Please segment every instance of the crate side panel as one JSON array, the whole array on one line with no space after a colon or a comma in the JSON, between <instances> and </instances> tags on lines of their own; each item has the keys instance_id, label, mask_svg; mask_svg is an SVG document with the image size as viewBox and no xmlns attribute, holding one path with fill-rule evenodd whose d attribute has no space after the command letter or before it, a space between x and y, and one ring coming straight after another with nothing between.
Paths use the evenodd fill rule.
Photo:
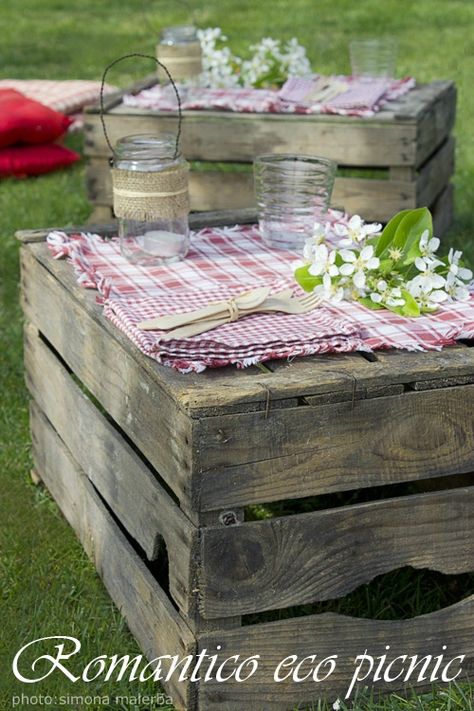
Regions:
<instances>
[{"instance_id":1,"label":"crate side panel","mask_svg":"<svg viewBox=\"0 0 474 711\"><path fill-rule=\"evenodd\" d=\"M472 535L474 520L474 486L411 496L247 523L235 526L206 528L202 534L202 558L200 572L200 608L204 617L252 613L340 598L379 575L407 566L421 569L426 568L448 574L474 572L474 541ZM474 473L469 477L474 485Z\"/></svg>"},{"instance_id":2,"label":"crate side panel","mask_svg":"<svg viewBox=\"0 0 474 711\"><path fill-rule=\"evenodd\" d=\"M252 162L255 156L266 152L323 154L344 166L363 166L386 167L393 165L414 165L416 152L416 128L414 124L383 122L365 122L348 119L340 120L336 117L319 117L288 115L241 114L228 112L185 112L183 116L182 143L183 154L188 160ZM107 129L113 146L118 139L130 134L157 132L174 132L176 128L176 114L159 114L148 111L136 113L117 113L113 111L107 115ZM108 157L111 153L105 141L99 115L88 115L85 127L85 153L94 157Z\"/></svg>"},{"instance_id":3,"label":"crate side panel","mask_svg":"<svg viewBox=\"0 0 474 711\"><path fill-rule=\"evenodd\" d=\"M251 413L201 420L195 428L202 473L200 492L201 507L205 510L220 508L224 505L258 503L413 480L472 471L474 467L474 423L465 415L472 410L474 399L474 384L391 396L356 400L320 406L305 406L272 411L267 418L264 413Z\"/></svg>"},{"instance_id":4,"label":"crate side panel","mask_svg":"<svg viewBox=\"0 0 474 711\"><path fill-rule=\"evenodd\" d=\"M280 711L324 698L344 697L356 670L355 659L366 651L375 661L372 674L355 687L371 686L377 663L375 658L387 654L387 664L399 656L424 658L428 655L443 655L445 664L458 655L466 655L463 660L458 660L448 669L454 677L461 667L465 674L473 671L474 651L474 595L457 604L433 613L402 621L384 621L352 618L330 613L249 626L237 631L199 637L199 650L215 648L217 644L222 646L220 660L238 653L243 659L253 654L260 655L258 672L242 684L232 678L223 685L213 680L201 685L199 691L200 708L210 711L238 711L242 709L263 708L267 711ZM273 674L279 663L291 655L297 655L296 663L311 655L317 655L314 665L332 655L337 655L335 670L325 681L315 682L311 676L298 683L289 678L276 684ZM378 682L374 690L396 691L404 688L403 677L391 683ZM418 684L416 672L409 679L405 688L430 686L429 679ZM311 670L310 659L301 668L300 674L303 678ZM394 677L402 668L396 663L391 670ZM320 678L331 669L329 665L320 669ZM282 677L291 670L289 666L281 668ZM363 671L369 670L367 661Z\"/></svg>"},{"instance_id":5,"label":"crate side panel","mask_svg":"<svg viewBox=\"0 0 474 711\"><path fill-rule=\"evenodd\" d=\"M170 561L170 593L181 609L188 610L191 602L191 583L193 574L191 557L197 532L186 517L158 482L153 474L113 426L81 390L62 364L36 333L36 329L26 327L25 332L25 364L30 392L66 445L80 467L90 479L122 524L143 549L150 560L154 559L160 551L161 539L165 541Z\"/></svg>"},{"instance_id":6,"label":"crate side panel","mask_svg":"<svg viewBox=\"0 0 474 711\"><path fill-rule=\"evenodd\" d=\"M77 286L71 265L54 263L54 268L63 272L63 278L71 283L71 291L67 291L35 258L34 249L44 249L43 245L30 245L22 254L22 288L23 308L28 318L58 352L77 376L136 445L156 469L178 497L186 499L189 495L191 462L190 433L191 423L161 387L158 378L154 378L146 366L141 368L142 354L135 348L136 355L131 355L131 342L103 318L101 308L95 304L95 295ZM76 292L83 301L90 301L88 310L71 295Z\"/></svg>"},{"instance_id":7,"label":"crate side panel","mask_svg":"<svg viewBox=\"0 0 474 711\"><path fill-rule=\"evenodd\" d=\"M131 631L149 659L165 654L184 656L195 653L195 640L190 631L147 568L134 551L104 507L92 486L44 415L36 405L32 404L31 413L31 424L35 464L42 479L55 499L64 515L77 534L82 544L95 566L113 600L124 616ZM168 687L178 708L193 709L192 689L176 681L174 676Z\"/></svg>"}]
</instances>

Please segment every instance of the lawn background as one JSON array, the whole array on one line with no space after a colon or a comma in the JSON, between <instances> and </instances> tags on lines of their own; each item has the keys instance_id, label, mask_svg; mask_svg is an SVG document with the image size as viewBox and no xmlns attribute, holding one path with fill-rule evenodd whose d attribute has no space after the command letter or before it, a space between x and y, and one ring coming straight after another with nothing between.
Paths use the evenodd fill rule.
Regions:
<instances>
[{"instance_id":1,"label":"lawn background","mask_svg":"<svg viewBox=\"0 0 474 711\"><path fill-rule=\"evenodd\" d=\"M157 689L146 684L73 685L58 675L39 685L22 685L11 677L11 657L27 641L54 634L76 636L82 641L81 662L102 654L139 652L74 536L47 494L29 482L30 465L26 391L24 387L21 342L22 323L18 300L18 246L13 236L16 229L79 224L86 220L90 211L84 191L84 164L39 179L0 182L0 371L1 385L0 418L0 511L1 515L0 550L0 709L10 709L12 694L153 694ZM189 2L199 26L222 26L235 52L244 52L249 43L267 35L285 39L295 36L306 46L314 67L321 72L344 72L348 70L347 44L353 36L383 34L396 36L400 44L398 74L413 74L417 80L454 79L459 89L457 129L456 222L446 242L462 247L474 262L474 212L471 205L474 185L473 115L474 37L474 3L469 0L235 0L207 0L200 4ZM189 20L185 4L163 0L153 3L137 0L2 0L0 7L0 70L2 78L70 78L99 79L104 66L120 55L133 51L152 53L160 26ZM408 701L393 696L378 704L364 700L355 705L357 709L406 709L464 711L473 710L472 687L466 685ZM121 62L109 76L109 81L123 87L153 70L145 61ZM135 711L144 705L113 705L96 707ZM80 149L81 137L68 138L68 145ZM77 672L81 665L71 663L71 670ZM67 709L86 708L71 703Z\"/></svg>"}]
</instances>

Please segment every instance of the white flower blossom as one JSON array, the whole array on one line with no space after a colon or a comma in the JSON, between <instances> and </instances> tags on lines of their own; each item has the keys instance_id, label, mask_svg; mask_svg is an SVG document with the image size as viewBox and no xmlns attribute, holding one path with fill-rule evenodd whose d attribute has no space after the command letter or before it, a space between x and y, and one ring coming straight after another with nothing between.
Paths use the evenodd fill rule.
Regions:
<instances>
[{"instance_id":1,"label":"white flower blossom","mask_svg":"<svg viewBox=\"0 0 474 711\"><path fill-rule=\"evenodd\" d=\"M346 276L351 276L354 286L360 290L364 288L366 284L366 272L378 268L380 264L379 258L374 256L374 247L370 245L363 248L359 254L351 250L345 249L340 250L339 254L344 262L339 269L341 275Z\"/></svg>"},{"instance_id":2,"label":"white flower blossom","mask_svg":"<svg viewBox=\"0 0 474 711\"><path fill-rule=\"evenodd\" d=\"M442 262L436 259L418 257L415 261L415 267L419 270L420 274L413 278L407 285L411 294L416 297L423 292L425 293L434 289L442 289L445 285L445 281L444 277L435 271L436 267L442 265Z\"/></svg>"},{"instance_id":3,"label":"white flower blossom","mask_svg":"<svg viewBox=\"0 0 474 711\"><path fill-rule=\"evenodd\" d=\"M340 711L341 707L341 703L340 699L336 699L332 706L333 711Z\"/></svg>"},{"instance_id":4,"label":"white flower blossom","mask_svg":"<svg viewBox=\"0 0 474 711\"><path fill-rule=\"evenodd\" d=\"M445 290L424 288L416 293L416 301L422 310L435 311L439 306L439 305L448 299L448 295Z\"/></svg>"},{"instance_id":5,"label":"white flower blossom","mask_svg":"<svg viewBox=\"0 0 474 711\"><path fill-rule=\"evenodd\" d=\"M470 298L470 294L469 290L466 285L462 280L458 279L456 275L451 272L449 272L446 278L446 284L445 289L448 295L455 301L466 301Z\"/></svg>"},{"instance_id":6,"label":"white flower blossom","mask_svg":"<svg viewBox=\"0 0 474 711\"><path fill-rule=\"evenodd\" d=\"M303 251L304 260L308 263L314 262L316 247L325 242L328 235L328 225L323 225L316 222L314 225L312 237L306 240Z\"/></svg>"},{"instance_id":7,"label":"white flower blossom","mask_svg":"<svg viewBox=\"0 0 474 711\"><path fill-rule=\"evenodd\" d=\"M344 290L342 286L339 286L333 282L330 274L326 272L323 277L322 284L318 285L313 289L314 293L324 301L336 304L343 300L344 296Z\"/></svg>"},{"instance_id":8,"label":"white flower blossom","mask_svg":"<svg viewBox=\"0 0 474 711\"><path fill-rule=\"evenodd\" d=\"M399 287L390 287L385 280L379 280L376 285L376 291L370 292L370 297L373 302L377 304L383 304L392 307L402 306L405 304L405 300L402 295L401 288Z\"/></svg>"},{"instance_id":9,"label":"white flower blossom","mask_svg":"<svg viewBox=\"0 0 474 711\"><path fill-rule=\"evenodd\" d=\"M314 276L322 276L327 273L331 277L338 276L339 270L335 263L336 254L335 250L329 250L326 244L320 244L315 247L313 251L313 261L308 270L309 273Z\"/></svg>"},{"instance_id":10,"label":"white flower blossom","mask_svg":"<svg viewBox=\"0 0 474 711\"><path fill-rule=\"evenodd\" d=\"M425 230L422 234L419 241L419 246L422 257L432 258L436 252L440 244L440 240L434 237L430 238L428 230Z\"/></svg>"},{"instance_id":11,"label":"white flower blossom","mask_svg":"<svg viewBox=\"0 0 474 711\"><path fill-rule=\"evenodd\" d=\"M347 225L338 223L334 226L334 230L337 236L343 238L340 242L341 247L348 247L354 245L360 245L365 242L367 238L380 232L381 228L381 224L377 223L365 223L359 215L352 216Z\"/></svg>"},{"instance_id":12,"label":"white flower blossom","mask_svg":"<svg viewBox=\"0 0 474 711\"><path fill-rule=\"evenodd\" d=\"M473 274L470 269L459 266L459 262L462 256L462 251L455 251L452 247L448 254L449 274L451 274L463 281L468 281L472 280Z\"/></svg>"}]
</instances>

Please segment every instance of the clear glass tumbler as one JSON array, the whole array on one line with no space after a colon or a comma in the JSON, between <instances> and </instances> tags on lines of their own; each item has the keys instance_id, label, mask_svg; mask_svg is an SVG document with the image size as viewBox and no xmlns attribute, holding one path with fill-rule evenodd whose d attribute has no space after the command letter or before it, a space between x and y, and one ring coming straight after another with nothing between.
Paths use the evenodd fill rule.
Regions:
<instances>
[{"instance_id":1,"label":"clear glass tumbler","mask_svg":"<svg viewBox=\"0 0 474 711\"><path fill-rule=\"evenodd\" d=\"M119 239L122 253L130 262L150 266L175 262L184 258L188 252L190 241L189 237L187 183L184 188L180 185L187 179L187 163L180 153L176 153L176 137L169 135L156 136L150 135L136 135L123 138L118 141L115 149L114 170L125 178L127 185L127 190L114 188L114 207L118 198L121 200L121 210L118 216ZM156 181L157 189L150 188L150 180ZM181 183L176 190L176 182ZM151 198L152 205L147 204Z\"/></svg>"},{"instance_id":2,"label":"clear glass tumbler","mask_svg":"<svg viewBox=\"0 0 474 711\"><path fill-rule=\"evenodd\" d=\"M349 45L352 76L369 80L376 78L394 78L396 62L398 50L398 43L396 39L390 38L380 38L353 40Z\"/></svg>"},{"instance_id":3,"label":"clear glass tumbler","mask_svg":"<svg viewBox=\"0 0 474 711\"><path fill-rule=\"evenodd\" d=\"M330 202L337 166L335 162L325 158L306 155L276 154L258 156L254 162L254 172L258 219L262 238L267 245L272 247L301 250L306 240L313 234L315 222L324 221Z\"/></svg>"}]
</instances>

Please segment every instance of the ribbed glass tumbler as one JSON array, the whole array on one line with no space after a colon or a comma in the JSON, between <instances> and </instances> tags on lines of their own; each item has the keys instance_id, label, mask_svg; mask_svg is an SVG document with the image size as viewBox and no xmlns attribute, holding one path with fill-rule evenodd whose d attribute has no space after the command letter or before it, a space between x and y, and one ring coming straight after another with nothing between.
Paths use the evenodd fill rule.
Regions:
<instances>
[{"instance_id":1,"label":"ribbed glass tumbler","mask_svg":"<svg viewBox=\"0 0 474 711\"><path fill-rule=\"evenodd\" d=\"M313 234L315 222L323 222L330 203L337 165L329 159L314 156L283 154L259 155L254 162L254 174L259 226L264 242L270 247L301 250L306 240Z\"/></svg>"}]
</instances>

